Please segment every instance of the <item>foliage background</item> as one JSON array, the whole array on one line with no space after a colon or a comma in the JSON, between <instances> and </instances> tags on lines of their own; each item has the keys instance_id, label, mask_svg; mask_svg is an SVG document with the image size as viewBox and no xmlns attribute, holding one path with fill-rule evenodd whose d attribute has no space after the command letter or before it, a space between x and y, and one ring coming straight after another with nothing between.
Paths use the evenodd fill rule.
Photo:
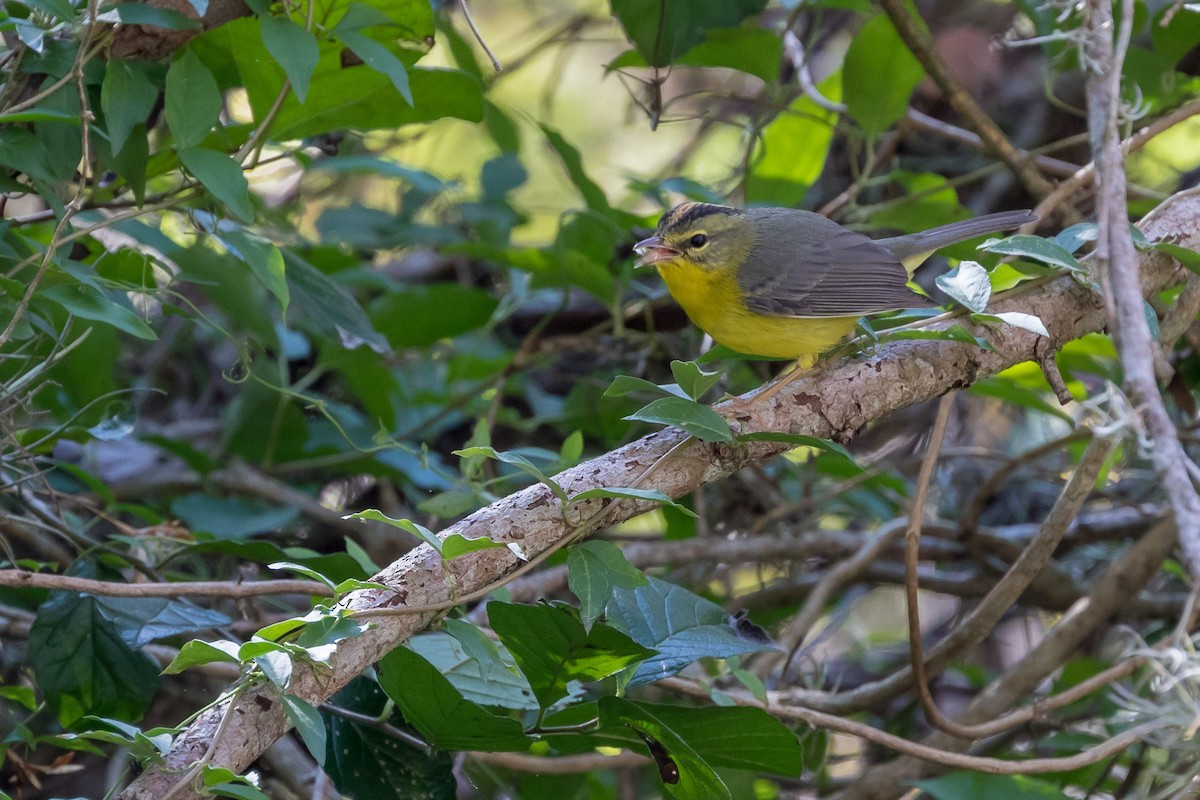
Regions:
<instances>
[{"instance_id":1,"label":"foliage background","mask_svg":"<svg viewBox=\"0 0 1200 800\"><path fill-rule=\"evenodd\" d=\"M941 740L911 685L876 691L908 662L901 544L935 410L920 404L875 422L848 445L784 438L789 450L670 503L644 486L608 487L608 495L652 501L653 511L595 512L601 540L551 554L527 573L516 556L431 534L534 481L562 491L549 477L673 422L703 439L744 448L705 404L758 386L778 365L711 352L652 276L633 272L631 246L679 199L813 207L863 231L918 231L975 213L1033 206L1090 160L1083 29L1092 7L1052 3L918 3L911 9L953 77L1018 150L1039 153L1036 181L983 147L882 10L869 2L493 2L472 6L479 42L458 3L390 2L83 4L66 0L11 0L4 5L0 134L0 535L4 547L0 610L1 790L22 797L114 794L162 757L170 733L223 694L268 686L295 728L240 778L221 752L200 750L183 786L231 796L519 797L896 797L917 785L931 797L1170 796L1194 777L1190 570L1169 556L1168 510L1146 436L1123 394L1117 346L1103 333L1072 340L1057 354L1060 388L1032 361L959 385L925 513L919 573L926 644L959 640L931 680L933 701L950 717L1017 684L1013 671L1035 662L1041 676L999 709L1008 712L1096 677L1099 690L991 733ZM1122 79L1121 131L1149 130L1127 162L1131 219L1196 181L1200 15L1187 3L1134 2ZM449 566L505 557L508 576L485 600L429 611L431 628L325 704L306 699L292 670L336 675L338 650L369 624L338 612L328 595L380 591L367 582L382 567L427 556L433 542ZM1093 190L1083 184L1046 209L1043 240L1016 240L992 253L961 244L945 254L985 265L973 286L997 291L1089 265ZM1197 291L1175 288L1149 298L1163 398L1186 449L1194 447ZM989 775L976 763L896 754L918 741L1012 761L1113 751L1045 773ZM1029 587L981 617L980 598L1005 579L1052 509L1061 543L1028 574ZM925 336L913 347L972 348L989 326L891 334L899 315L833 357L889 357L873 343ZM1043 652L1082 597L1109 603L1071 647ZM869 742L815 710L898 737ZM938 299L942 261L917 277Z\"/></svg>"}]
</instances>

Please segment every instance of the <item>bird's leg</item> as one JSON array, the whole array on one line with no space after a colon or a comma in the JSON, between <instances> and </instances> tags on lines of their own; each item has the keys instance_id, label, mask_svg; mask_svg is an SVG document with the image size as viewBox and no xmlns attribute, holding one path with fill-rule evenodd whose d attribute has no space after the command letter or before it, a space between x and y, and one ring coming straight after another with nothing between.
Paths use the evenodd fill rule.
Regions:
<instances>
[{"instance_id":1,"label":"bird's leg","mask_svg":"<svg viewBox=\"0 0 1200 800\"><path fill-rule=\"evenodd\" d=\"M770 384L761 392L751 398L750 403L755 404L766 401L810 370L815 365L815 359L807 358L798 359L793 368Z\"/></svg>"},{"instance_id":2,"label":"bird's leg","mask_svg":"<svg viewBox=\"0 0 1200 800\"><path fill-rule=\"evenodd\" d=\"M735 398L730 402L728 416L736 416L740 413L744 413L770 398L812 369L816 362L816 358L810 356L798 359L793 368L770 383L756 395L746 400Z\"/></svg>"}]
</instances>

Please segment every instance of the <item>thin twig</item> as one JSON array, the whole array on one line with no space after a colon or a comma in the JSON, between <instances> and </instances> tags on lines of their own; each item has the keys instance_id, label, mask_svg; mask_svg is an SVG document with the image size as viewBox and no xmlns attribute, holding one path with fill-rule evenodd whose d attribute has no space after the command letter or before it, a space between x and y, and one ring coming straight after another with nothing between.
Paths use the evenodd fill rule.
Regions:
<instances>
[{"instance_id":1,"label":"thin twig","mask_svg":"<svg viewBox=\"0 0 1200 800\"><path fill-rule=\"evenodd\" d=\"M323 582L293 579L248 582L226 581L186 581L162 583L122 583L59 575L31 572L24 570L0 570L0 586L68 591L98 596L131 597L163 597L208 596L242 598L267 595L296 594L332 596L334 591Z\"/></svg>"},{"instance_id":2,"label":"thin twig","mask_svg":"<svg viewBox=\"0 0 1200 800\"><path fill-rule=\"evenodd\" d=\"M1144 146L1155 137L1163 132L1200 113L1200 99L1183 106L1153 121L1121 142L1121 153L1126 156ZM1094 180L1096 172L1096 162L1094 161L1079 169L1068 179L1059 184L1054 190L1040 200L1032 213L1044 221L1049 218L1055 208L1073 194L1086 186ZM1038 223L1034 222L1023 227L1020 232L1028 232L1035 229Z\"/></svg>"},{"instance_id":3,"label":"thin twig","mask_svg":"<svg viewBox=\"0 0 1200 800\"><path fill-rule=\"evenodd\" d=\"M1115 442L1108 437L1096 436L1092 440L1038 533L1002 578L945 641L959 637L978 642L990 631L1050 560L1059 543L1095 485L1097 477L1115 446ZM913 678L922 707L931 724L955 736L972 739L995 735L1027 720L1023 716L1010 714L982 723L965 725L949 719L942 714L928 688L928 677L920 639L920 624L917 599L916 563L918 555L914 535L906 538L906 593L908 604L911 664ZM914 502L914 527L919 535L919 507Z\"/></svg>"},{"instance_id":4,"label":"thin twig","mask_svg":"<svg viewBox=\"0 0 1200 800\"><path fill-rule=\"evenodd\" d=\"M762 708L774 716L803 722L813 727L847 734L913 757L941 765L991 774L1035 774L1074 770L1111 757L1152 732L1163 729L1167 723L1157 720L1132 728L1099 744L1068 757L1012 760L966 755L911 741L862 723L831 714L797 706L782 705L774 702L762 703L742 690L724 693L739 705ZM696 697L706 697L710 694L705 687L682 678L669 678L658 682L661 686Z\"/></svg>"},{"instance_id":5,"label":"thin twig","mask_svg":"<svg viewBox=\"0 0 1200 800\"><path fill-rule=\"evenodd\" d=\"M1193 579L1200 579L1200 496L1188 476L1189 458L1179 442L1177 432L1159 392L1154 369L1154 345L1145 314L1138 272L1138 257L1132 241L1127 215L1125 170L1118 130L1122 60L1132 25L1133 1L1124 0L1116 45L1113 41L1113 8L1107 0L1089 0L1086 23L1088 118L1099 188L1097 257L1110 327L1114 334L1125 378L1125 385L1153 446L1149 454L1176 521L1180 544Z\"/></svg>"},{"instance_id":6,"label":"thin twig","mask_svg":"<svg viewBox=\"0 0 1200 800\"><path fill-rule=\"evenodd\" d=\"M1003 132L954 77L936 52L927 32L916 25L902 0L880 0L880 5L891 20L902 40L941 90L947 101L966 121L969 127L978 133L985 147L1003 161L1031 194L1039 198L1047 196L1054 189L1051 183L1039 172L1030 159L1011 143Z\"/></svg>"},{"instance_id":7,"label":"thin twig","mask_svg":"<svg viewBox=\"0 0 1200 800\"><path fill-rule=\"evenodd\" d=\"M460 0L460 4L466 21L470 30L480 46L488 57L491 62L494 69L497 73L502 72L503 68L501 63L486 43L474 21L467 0Z\"/></svg>"}]
</instances>

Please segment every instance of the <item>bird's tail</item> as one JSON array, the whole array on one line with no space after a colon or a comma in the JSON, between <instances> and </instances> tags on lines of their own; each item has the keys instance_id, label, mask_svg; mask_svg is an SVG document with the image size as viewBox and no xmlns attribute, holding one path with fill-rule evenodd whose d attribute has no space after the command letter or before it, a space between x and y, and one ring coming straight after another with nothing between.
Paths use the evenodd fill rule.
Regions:
<instances>
[{"instance_id":1,"label":"bird's tail","mask_svg":"<svg viewBox=\"0 0 1200 800\"><path fill-rule=\"evenodd\" d=\"M879 244L892 251L910 272L936 250L965 240L992 233L1012 229L1037 221L1038 217L1027 210L994 213L941 226L918 233L877 240Z\"/></svg>"}]
</instances>

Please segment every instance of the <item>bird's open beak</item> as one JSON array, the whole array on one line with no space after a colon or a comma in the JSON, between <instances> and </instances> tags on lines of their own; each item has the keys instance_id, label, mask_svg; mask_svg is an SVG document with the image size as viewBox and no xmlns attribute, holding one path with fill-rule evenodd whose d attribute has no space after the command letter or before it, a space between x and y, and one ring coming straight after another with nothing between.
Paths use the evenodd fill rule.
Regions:
<instances>
[{"instance_id":1,"label":"bird's open beak","mask_svg":"<svg viewBox=\"0 0 1200 800\"><path fill-rule=\"evenodd\" d=\"M647 267L676 258L681 255L680 251L665 244L660 236L652 236L635 244L633 250L641 256L635 266L639 268Z\"/></svg>"}]
</instances>

